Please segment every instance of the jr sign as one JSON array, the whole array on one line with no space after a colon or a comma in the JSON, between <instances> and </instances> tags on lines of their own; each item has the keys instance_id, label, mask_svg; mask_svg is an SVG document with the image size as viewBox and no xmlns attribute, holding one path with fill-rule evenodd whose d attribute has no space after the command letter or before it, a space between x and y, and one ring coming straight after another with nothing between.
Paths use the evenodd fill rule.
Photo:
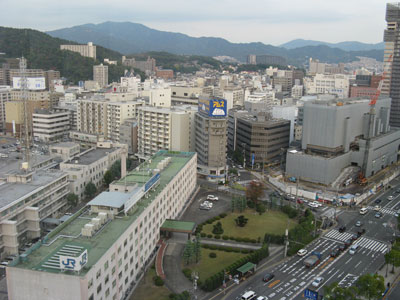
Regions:
<instances>
[{"instance_id":1,"label":"jr sign","mask_svg":"<svg viewBox=\"0 0 400 300\"><path fill-rule=\"evenodd\" d=\"M64 270L79 271L81 270L83 266L87 264L88 258L88 254L86 249L79 257L68 256L60 255L59 260L60 258L59 264L60 262L60 269Z\"/></svg>"}]
</instances>

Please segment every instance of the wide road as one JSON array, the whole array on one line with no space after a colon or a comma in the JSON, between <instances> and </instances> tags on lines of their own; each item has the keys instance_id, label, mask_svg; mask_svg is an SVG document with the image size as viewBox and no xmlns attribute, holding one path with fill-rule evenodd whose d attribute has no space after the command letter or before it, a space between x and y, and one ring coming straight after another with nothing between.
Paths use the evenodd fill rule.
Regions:
<instances>
[{"instance_id":1,"label":"wide road","mask_svg":"<svg viewBox=\"0 0 400 300\"><path fill-rule=\"evenodd\" d=\"M321 252L322 256L321 261L318 265L311 269L306 268L303 264L304 259L309 255L302 257L295 256L276 266L260 270L253 276L249 278L232 291L226 299L239 299L244 292L250 290L254 291L259 295L265 296L269 299L275 300L304 299L303 295L305 288L310 287L315 277L321 276L325 279L320 286L311 288L323 295L323 286L336 282L345 287L352 285L357 280L359 276L368 273L375 273L384 263L384 254L390 249L391 241L396 233L397 221L395 214L400 207L400 193L396 193L396 189L400 188L400 180L396 179L391 182L392 188L384 192L378 193L371 201L367 207L368 213L360 216L359 211L348 211L344 210L338 211L338 218L339 226L346 225L346 232L339 233L338 228L332 229L306 247L309 254L313 251ZM355 226L356 221L361 221L366 233L352 243L360 245L358 251L353 255L349 254L349 247L336 258L330 258L330 252L352 236L360 228ZM263 275L268 272L272 272L276 276L273 280L267 283L262 282ZM382 217L376 218L374 209L375 205L379 205ZM379 204L375 204L376 198L381 200ZM393 200L389 201L388 196L393 196Z\"/></svg>"}]
</instances>

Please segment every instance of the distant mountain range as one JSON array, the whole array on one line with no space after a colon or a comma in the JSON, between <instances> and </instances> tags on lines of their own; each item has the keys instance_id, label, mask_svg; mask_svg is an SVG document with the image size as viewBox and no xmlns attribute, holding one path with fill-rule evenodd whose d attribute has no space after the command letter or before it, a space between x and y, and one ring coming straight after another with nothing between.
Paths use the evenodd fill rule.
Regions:
<instances>
[{"instance_id":1,"label":"distant mountain range","mask_svg":"<svg viewBox=\"0 0 400 300\"><path fill-rule=\"evenodd\" d=\"M293 49L308 46L313 46L324 45L333 48L337 48L341 49L345 51L358 51L379 50L383 50L385 45L384 42L373 44L364 43L355 41L350 41L335 43L331 43L312 40L297 39L290 41L279 46L288 49Z\"/></svg>"},{"instance_id":2,"label":"distant mountain range","mask_svg":"<svg viewBox=\"0 0 400 300\"><path fill-rule=\"evenodd\" d=\"M357 60L357 56L362 56L374 58L381 61L383 60L383 49L378 49L351 51L347 51L337 48L332 48L326 45L308 45L292 49L288 49L264 44L260 42L246 43L232 43L222 38L208 37L195 38L184 34L155 30L138 23L124 22L106 22L99 24L86 24L70 28L66 28L47 32L51 36L83 43L91 41L98 45L120 52L126 55L152 51L163 51L175 54L213 56L231 56L245 63L248 54L264 55L264 54L281 56L286 58L290 64L298 65L302 65L311 57L330 63L347 62Z\"/></svg>"}]
</instances>

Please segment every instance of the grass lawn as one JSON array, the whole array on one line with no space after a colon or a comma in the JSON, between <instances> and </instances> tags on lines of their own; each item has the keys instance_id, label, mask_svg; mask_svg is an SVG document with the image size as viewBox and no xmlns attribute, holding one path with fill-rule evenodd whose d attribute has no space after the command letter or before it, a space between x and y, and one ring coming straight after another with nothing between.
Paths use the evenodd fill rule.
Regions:
<instances>
[{"instance_id":1,"label":"grass lawn","mask_svg":"<svg viewBox=\"0 0 400 300\"><path fill-rule=\"evenodd\" d=\"M242 185L238 183L234 183L236 184L233 184L232 188L243 191L247 190L245 189L247 188Z\"/></svg>"},{"instance_id":2,"label":"grass lawn","mask_svg":"<svg viewBox=\"0 0 400 300\"><path fill-rule=\"evenodd\" d=\"M171 293L167 287L163 286L159 287L154 284L153 278L156 274L155 269L149 268L145 275L145 278L141 280L141 281L131 298L131 300L145 299L148 300L169 300L169 294Z\"/></svg>"},{"instance_id":3,"label":"grass lawn","mask_svg":"<svg viewBox=\"0 0 400 300\"><path fill-rule=\"evenodd\" d=\"M223 235L245 238L244 237L255 239L259 237L264 238L265 233L278 234L284 234L289 219L289 229L293 228L298 222L288 218L288 216L280 211L269 210L261 215L253 210L247 209L242 213L236 212L228 214L225 218L220 219L221 224L224 231ZM236 226L235 220L239 215L243 215L248 219L248 223L243 227ZM212 234L213 224L219 221L217 221L212 224L206 224L201 231L207 234Z\"/></svg>"},{"instance_id":4,"label":"grass lawn","mask_svg":"<svg viewBox=\"0 0 400 300\"><path fill-rule=\"evenodd\" d=\"M204 280L216 273L224 269L224 267L227 267L233 263L237 260L243 257L249 255L247 254L231 252L227 252L223 251L206 249L202 248L201 259L198 264L187 265L189 266L184 265L183 268L189 268L193 271L197 271L200 279ZM210 258L208 254L212 252L216 253L217 257L215 258Z\"/></svg>"}]
</instances>

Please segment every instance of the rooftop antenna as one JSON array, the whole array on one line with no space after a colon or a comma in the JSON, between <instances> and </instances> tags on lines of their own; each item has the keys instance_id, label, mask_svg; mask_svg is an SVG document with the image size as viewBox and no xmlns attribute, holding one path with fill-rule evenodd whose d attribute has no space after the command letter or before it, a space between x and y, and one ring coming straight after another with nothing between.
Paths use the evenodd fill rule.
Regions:
<instances>
[{"instance_id":1,"label":"rooftop antenna","mask_svg":"<svg viewBox=\"0 0 400 300\"><path fill-rule=\"evenodd\" d=\"M27 61L25 57L21 57L19 62L20 70L20 81L21 97L23 104L22 112L23 116L23 120L22 125L20 129L20 135L21 143L25 148L24 157L24 161L21 167L26 171L30 170L31 166L30 165L30 152L31 136L30 138L31 130L30 132L31 127L29 115L28 98L28 84L26 75Z\"/></svg>"}]
</instances>

